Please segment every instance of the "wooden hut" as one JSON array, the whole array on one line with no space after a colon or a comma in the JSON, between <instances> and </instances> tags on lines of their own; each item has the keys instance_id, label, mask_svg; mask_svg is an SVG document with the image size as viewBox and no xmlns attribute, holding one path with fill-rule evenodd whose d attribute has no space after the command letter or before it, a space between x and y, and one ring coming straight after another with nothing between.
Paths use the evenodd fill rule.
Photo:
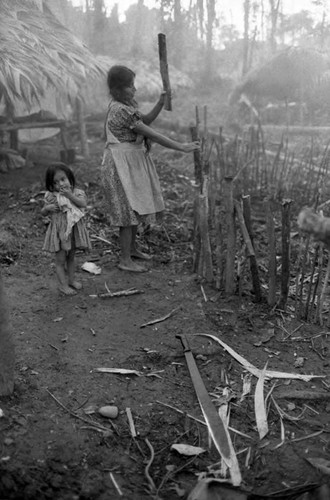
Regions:
<instances>
[{"instance_id":1,"label":"wooden hut","mask_svg":"<svg viewBox=\"0 0 330 500\"><path fill-rule=\"evenodd\" d=\"M235 104L241 100L252 107L256 112L261 110L261 108L271 102L286 106L291 102L297 103L300 108L300 115L302 118L302 110L308 99L310 92L314 92L329 68L329 57L318 50L298 47L290 47L276 54L264 63L257 66L247 73L241 82L237 84L229 98L230 104Z\"/></svg>"},{"instance_id":2,"label":"wooden hut","mask_svg":"<svg viewBox=\"0 0 330 500\"><path fill-rule=\"evenodd\" d=\"M23 103L27 111L39 104L41 112L41 100L47 96L48 91L56 92L59 98L69 99L78 105L79 115L82 116L81 103L81 96L83 87L87 80L104 77L107 67L94 56L81 41L59 22L52 12L46 0L1 0L0 5L0 133L6 131L11 135L10 147L17 150L17 133L20 128L56 127L64 130L65 124L55 116L50 116L44 113L39 116L34 113L33 120L28 116L16 116Z\"/></svg>"}]
</instances>

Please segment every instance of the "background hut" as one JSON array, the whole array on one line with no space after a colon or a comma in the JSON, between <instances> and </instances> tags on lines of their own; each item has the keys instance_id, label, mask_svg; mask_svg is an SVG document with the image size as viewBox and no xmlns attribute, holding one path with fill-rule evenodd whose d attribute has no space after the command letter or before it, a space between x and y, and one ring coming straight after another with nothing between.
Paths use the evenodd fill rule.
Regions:
<instances>
[{"instance_id":1,"label":"background hut","mask_svg":"<svg viewBox=\"0 0 330 500\"><path fill-rule=\"evenodd\" d=\"M10 148L17 149L17 133L19 129L28 129L45 126L56 126L57 117L62 114L66 102L75 103L78 109L78 116L82 117L82 102L81 98L86 81L104 76L107 68L101 60L97 60L82 42L57 20L50 9L46 0L1 0L0 7L0 133L9 132L11 136ZM26 116L34 110L33 117ZM2 155L6 152L2 146Z\"/></svg>"},{"instance_id":2,"label":"background hut","mask_svg":"<svg viewBox=\"0 0 330 500\"><path fill-rule=\"evenodd\" d=\"M312 95L328 82L327 71L329 67L329 57L317 50L298 47L291 47L280 52L266 62L248 72L242 81L234 88L229 100L231 105L243 101L254 110L254 114L259 114L271 103L284 108L287 114L291 104L298 104L298 119L302 124L304 116L304 112L312 102ZM288 115L283 118L288 122Z\"/></svg>"}]
</instances>

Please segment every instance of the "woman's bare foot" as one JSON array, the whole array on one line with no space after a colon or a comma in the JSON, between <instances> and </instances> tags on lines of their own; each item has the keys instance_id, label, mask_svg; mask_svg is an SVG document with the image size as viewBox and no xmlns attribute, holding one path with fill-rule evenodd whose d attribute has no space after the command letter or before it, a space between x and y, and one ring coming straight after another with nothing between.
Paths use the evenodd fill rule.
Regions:
<instances>
[{"instance_id":1,"label":"woman's bare foot","mask_svg":"<svg viewBox=\"0 0 330 500\"><path fill-rule=\"evenodd\" d=\"M152 259L152 256L151 256L140 251L141 250L134 249L131 253L131 257L137 258L139 259L148 261Z\"/></svg>"},{"instance_id":2,"label":"woman's bare foot","mask_svg":"<svg viewBox=\"0 0 330 500\"><path fill-rule=\"evenodd\" d=\"M70 288L70 286L65 285L67 286L60 286L59 289L60 293L65 294L63 295L69 296L76 295L77 292L72 288Z\"/></svg>"},{"instance_id":3,"label":"woman's bare foot","mask_svg":"<svg viewBox=\"0 0 330 500\"><path fill-rule=\"evenodd\" d=\"M69 286L76 290L81 290L82 288L82 283L79 282L74 280L75 281L69 282Z\"/></svg>"},{"instance_id":4,"label":"woman's bare foot","mask_svg":"<svg viewBox=\"0 0 330 500\"><path fill-rule=\"evenodd\" d=\"M144 267L139 265L133 261L131 260L127 260L129 261L121 261L118 266L119 269L124 271L137 272L145 272L148 270Z\"/></svg>"}]
</instances>

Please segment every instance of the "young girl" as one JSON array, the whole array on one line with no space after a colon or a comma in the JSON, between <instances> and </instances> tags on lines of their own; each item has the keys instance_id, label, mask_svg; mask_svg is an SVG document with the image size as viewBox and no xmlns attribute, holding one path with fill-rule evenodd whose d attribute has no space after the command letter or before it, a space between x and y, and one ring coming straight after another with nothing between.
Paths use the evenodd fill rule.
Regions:
<instances>
[{"instance_id":1,"label":"young girl","mask_svg":"<svg viewBox=\"0 0 330 500\"><path fill-rule=\"evenodd\" d=\"M91 245L88 233L83 220L84 213L81 209L86 208L86 195L83 191L75 187L75 178L73 172L63 163L54 163L47 168L45 182L47 191L44 200L44 205L41 211L42 215L51 215L51 220L46 233L43 249L50 252L55 252L56 271L59 284L59 291L66 295L73 295L77 293L76 290L82 289L82 284L75 280L75 252L77 248L90 250Z\"/></svg>"}]
</instances>

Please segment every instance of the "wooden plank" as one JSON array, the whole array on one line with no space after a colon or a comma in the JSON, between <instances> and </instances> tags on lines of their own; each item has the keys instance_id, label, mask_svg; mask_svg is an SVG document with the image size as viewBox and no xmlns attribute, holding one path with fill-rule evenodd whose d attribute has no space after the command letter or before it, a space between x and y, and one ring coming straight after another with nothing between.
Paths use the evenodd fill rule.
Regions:
<instances>
[{"instance_id":1,"label":"wooden plank","mask_svg":"<svg viewBox=\"0 0 330 500\"><path fill-rule=\"evenodd\" d=\"M6 124L0 124L0 131L14 131L22 129L45 128L60 128L66 124L66 120L58 120L60 121L40 122L33 122Z\"/></svg>"}]
</instances>

